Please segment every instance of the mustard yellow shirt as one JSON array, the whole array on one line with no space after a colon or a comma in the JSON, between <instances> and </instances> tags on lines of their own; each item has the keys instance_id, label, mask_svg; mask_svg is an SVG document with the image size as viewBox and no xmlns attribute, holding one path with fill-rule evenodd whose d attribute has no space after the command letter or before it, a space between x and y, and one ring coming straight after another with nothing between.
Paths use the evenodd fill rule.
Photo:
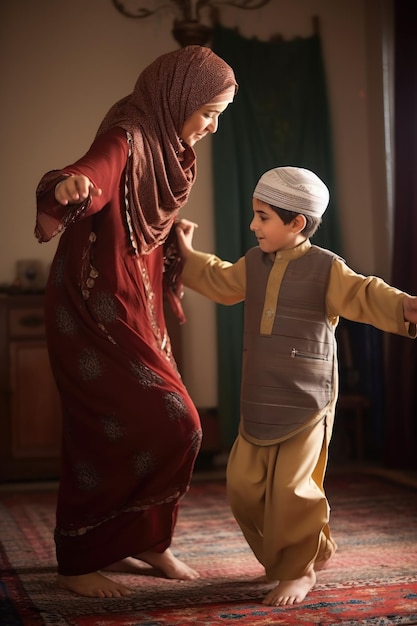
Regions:
<instances>
[{"instance_id":1,"label":"mustard yellow shirt","mask_svg":"<svg viewBox=\"0 0 417 626\"><path fill-rule=\"evenodd\" d=\"M413 338L417 337L416 325L405 321L403 314L403 302L404 292L389 285L380 278L373 276L366 276L356 273L341 260L337 259L332 263L326 298L326 312L330 323L336 328L340 316L349 320L371 325L383 331ZM182 277L184 285L220 304L231 305L246 300L246 265L244 256L234 263L221 260L216 255L195 251L190 254L185 263ZM305 254L311 246L311 241L307 241L292 249L278 251L273 256L274 263L268 281L265 297L260 331L264 334L271 331L275 315L280 286L286 269L289 262ZM322 416L317 414L311 422L317 422ZM261 445L272 442L262 442L257 440L252 442ZM252 439L242 432L250 442ZM333 409L336 398L332 403Z\"/></svg>"},{"instance_id":2,"label":"mustard yellow shirt","mask_svg":"<svg viewBox=\"0 0 417 626\"><path fill-rule=\"evenodd\" d=\"M336 325L340 316L353 321L369 324L383 331L416 338L416 325L404 321L402 301L405 293L389 285L380 278L373 276L366 276L356 273L340 260L336 259L332 265L326 299L327 314L330 322ZM245 300L246 290L246 268L244 256L234 263L221 260L216 255L195 251L186 260L182 276L184 285L220 304L231 305ZM274 318L270 313L275 313L280 284L287 266L290 261L303 255L312 246L308 240L295 248L279 251L275 255L274 265L272 269L265 298L264 310L268 312L267 319Z\"/></svg>"}]
</instances>

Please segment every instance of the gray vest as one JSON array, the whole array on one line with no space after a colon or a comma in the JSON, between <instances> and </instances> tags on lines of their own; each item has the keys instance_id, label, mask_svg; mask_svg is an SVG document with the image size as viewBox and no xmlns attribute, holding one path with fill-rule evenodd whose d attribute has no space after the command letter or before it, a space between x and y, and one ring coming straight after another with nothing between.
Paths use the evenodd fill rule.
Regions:
<instances>
[{"instance_id":1,"label":"gray vest","mask_svg":"<svg viewBox=\"0 0 417 626\"><path fill-rule=\"evenodd\" d=\"M315 413L326 406L333 397L333 374L335 351L334 331L326 316L325 301L331 265L337 255L313 245L305 255L289 262L282 280L271 334L261 335L260 330L268 279L273 263L268 255L262 252L259 247L252 248L245 256L247 285L246 290L241 401L241 409L244 429L247 434L258 439L271 440L284 438L310 421Z\"/></svg>"}]
</instances>

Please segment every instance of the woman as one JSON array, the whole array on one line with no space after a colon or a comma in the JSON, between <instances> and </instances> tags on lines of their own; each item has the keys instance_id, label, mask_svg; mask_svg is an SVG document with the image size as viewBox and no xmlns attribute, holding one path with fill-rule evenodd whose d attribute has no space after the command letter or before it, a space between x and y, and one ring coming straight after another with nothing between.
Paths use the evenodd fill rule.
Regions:
<instances>
[{"instance_id":1,"label":"woman","mask_svg":"<svg viewBox=\"0 0 417 626\"><path fill-rule=\"evenodd\" d=\"M193 579L199 574L177 559L169 549L176 523L179 499L187 492L202 434L198 414L181 380L172 355L163 314L164 291L181 318L179 268L173 225L180 209L186 202L196 176L196 156L192 146L208 133L215 133L219 116L233 99L237 88L233 70L207 47L190 46L161 56L140 74L132 94L116 103L106 115L88 152L74 164L45 174L38 186L36 236L41 243L62 232L46 288L46 324L50 358L62 402L63 424L62 464L55 534L59 587L87 597L118 597L131 594L131 590L103 575L99 570L126 568L139 572L141 560L157 568L168 578Z\"/></svg>"}]
</instances>

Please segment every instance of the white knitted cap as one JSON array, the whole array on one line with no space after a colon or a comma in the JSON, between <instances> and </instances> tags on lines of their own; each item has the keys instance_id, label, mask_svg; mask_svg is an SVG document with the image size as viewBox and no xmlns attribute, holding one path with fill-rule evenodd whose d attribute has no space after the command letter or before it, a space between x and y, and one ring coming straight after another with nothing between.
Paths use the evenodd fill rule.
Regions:
<instances>
[{"instance_id":1,"label":"white knitted cap","mask_svg":"<svg viewBox=\"0 0 417 626\"><path fill-rule=\"evenodd\" d=\"M263 174L256 185L253 195L254 197L275 207L315 217L321 217L327 208L329 201L329 190L317 175L307 169L289 166L273 168Z\"/></svg>"}]
</instances>

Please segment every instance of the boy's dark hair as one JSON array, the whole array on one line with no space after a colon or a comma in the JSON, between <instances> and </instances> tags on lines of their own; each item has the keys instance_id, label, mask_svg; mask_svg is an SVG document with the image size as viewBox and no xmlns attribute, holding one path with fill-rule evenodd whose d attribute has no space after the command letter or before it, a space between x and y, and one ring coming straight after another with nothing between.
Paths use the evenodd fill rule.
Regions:
<instances>
[{"instance_id":1,"label":"boy's dark hair","mask_svg":"<svg viewBox=\"0 0 417 626\"><path fill-rule=\"evenodd\" d=\"M306 226L300 233L307 238L311 238L315 233L318 229L322 222L322 217L315 217L303 214L306 220ZM270 205L269 205L273 211L277 213L284 223L284 224L288 224L300 213L291 211Z\"/></svg>"}]
</instances>

